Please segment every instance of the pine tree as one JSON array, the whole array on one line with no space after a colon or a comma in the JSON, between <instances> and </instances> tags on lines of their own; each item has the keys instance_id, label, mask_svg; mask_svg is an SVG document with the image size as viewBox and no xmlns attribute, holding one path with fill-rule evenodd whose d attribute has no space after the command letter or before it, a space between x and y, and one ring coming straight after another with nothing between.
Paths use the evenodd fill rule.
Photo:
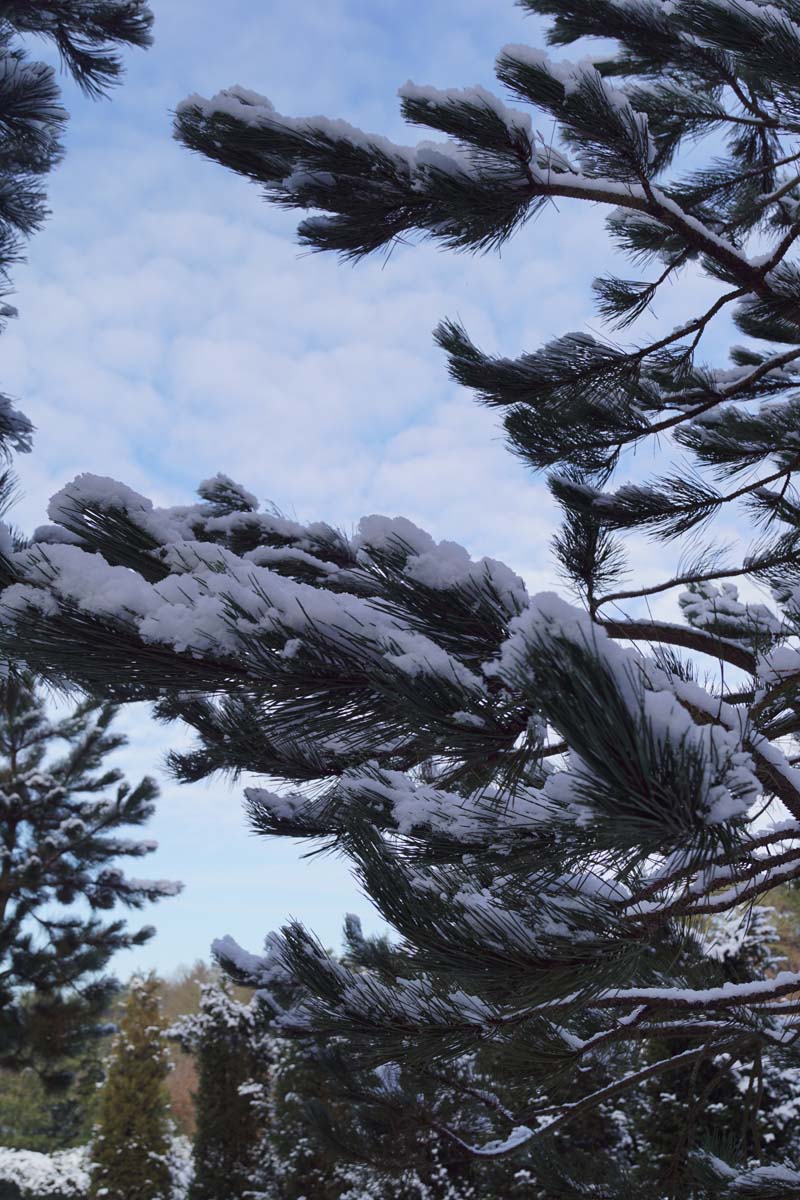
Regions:
<instances>
[{"instance_id":1,"label":"pine tree","mask_svg":"<svg viewBox=\"0 0 800 1200\"><path fill-rule=\"evenodd\" d=\"M327 1048L270 1036L259 1044L262 1066L269 1061L267 1081L254 1083L247 1091L261 1131L248 1200L437 1200L535 1200L536 1190L518 1179L518 1165L503 1160L500 1165L473 1163L433 1130L419 1130L408 1113L399 1112L392 1099L399 1080L394 1072L359 1080L355 1089L353 1075L339 1057Z\"/></svg>"},{"instance_id":2,"label":"pine tree","mask_svg":"<svg viewBox=\"0 0 800 1200\"><path fill-rule=\"evenodd\" d=\"M158 997L158 980L152 976L132 980L113 1046L99 1108L99 1118L92 1146L90 1200L170 1200L171 1191L170 1152L170 1128L165 1081L169 1066Z\"/></svg>"},{"instance_id":3,"label":"pine tree","mask_svg":"<svg viewBox=\"0 0 800 1200\"><path fill-rule=\"evenodd\" d=\"M103 97L121 76L123 68L116 46L148 46L151 39L152 14L145 0L36 0L7 0L0 9L0 111L2 115L2 144L0 148L0 297L10 291L10 268L21 259L23 242L40 227L48 214L43 179L63 156L62 137L67 115L60 102L60 92L53 67L31 58L24 42L31 34L45 39L57 48L62 64L83 91L92 98ZM27 417L15 407L8 397L0 395L0 451L30 451L33 428ZM11 305L0 302L0 323L17 313Z\"/></svg>"},{"instance_id":4,"label":"pine tree","mask_svg":"<svg viewBox=\"0 0 800 1200\"><path fill-rule=\"evenodd\" d=\"M452 1064L489 1046L514 1088L510 1103L465 1107L438 1130L468 1156L535 1155L608 1103L621 1109L647 1080L668 1081L723 1055L735 1055L757 1085L764 1061L795 1069L800 972L754 968L736 982L704 943L703 922L800 876L800 780L795 765L800 720L800 495L796 490L800 312L798 135L800 11L793 0L522 0L523 8L550 18L549 41L558 47L596 36L616 43L575 64L520 45L502 49L496 70L514 105L480 88L444 91L407 84L400 93L406 119L448 139L409 150L336 121L282 117L263 96L238 88L180 106L176 132L183 143L258 183L277 205L314 211L299 227L303 244L355 259L417 233L453 250L496 248L553 199L604 205L609 235L624 257L653 268L644 278L605 277L594 283L599 316L625 331L683 270L718 293L706 307L687 289L685 322L625 347L618 335L568 334L513 359L482 351L460 324L445 320L436 333L454 378L502 414L512 451L547 478L565 516L553 548L579 603L548 594L531 597L510 568L431 537L401 518L364 518L355 537L259 510L253 496L222 476L201 484L199 505L161 510L114 480L81 476L50 504L60 539L5 556L6 641L34 667L118 699L154 699L164 719L181 718L198 732L197 749L172 760L183 779L245 769L283 780L290 790L247 789L249 820L262 833L305 838L341 851L400 940L389 956L351 966L332 960L304 928L291 922L261 959L221 943L218 957L267 996L279 968L295 980L301 999L279 1015L284 1033L343 1038L354 1070L398 1062L409 1075L435 1070L442 1094L469 1094ZM796 1193L800 1164L727 1162L710 1156L696 1185L725 1197ZM623 585L631 532L685 552L654 584ZM736 514L749 520L754 543L737 559L713 542L713 518ZM561 1163L561 1195L597 1194L598 1156ZM704 362L709 331L730 318L744 337L725 364ZM659 444L662 470L650 480L623 477L646 443ZM647 605L651 596L678 597L684 622L654 618ZM771 589L770 604L739 597L734 580ZM392 1101L416 1104L413 1086ZM621 1198L623 1177L602 1187Z\"/></svg>"},{"instance_id":5,"label":"pine tree","mask_svg":"<svg viewBox=\"0 0 800 1200\"><path fill-rule=\"evenodd\" d=\"M167 1032L185 1049L195 1055L198 1072L198 1088L195 1098L197 1124L193 1149L194 1173L188 1200L244 1200L251 1186L259 1137L254 1109L244 1088L254 1080L259 1070L253 1010L233 997L231 987L223 981L203 985L199 1013L181 1017Z\"/></svg>"},{"instance_id":6,"label":"pine tree","mask_svg":"<svg viewBox=\"0 0 800 1200\"><path fill-rule=\"evenodd\" d=\"M687 1141L724 1150L737 1141L747 1158L758 1158L763 1146L768 1146L771 1156L790 1154L800 1162L800 1141L794 1140L794 1115L800 1104L800 1070L763 1058L755 1072L732 1051L709 1058L664 1083L657 1077L646 1082L631 1107L629 1131L639 1152L632 1155L632 1173L642 1194L694 1196L694 1163L687 1153ZM708 952L722 963L726 981L739 984L766 972L772 974L784 967L786 959L775 951L779 936L772 922L773 910L763 907L751 907L712 915L703 934ZM655 1062L670 1050L666 1044L655 1044L650 1049L649 1057ZM685 1045L674 1041L673 1051L689 1047L688 1038Z\"/></svg>"},{"instance_id":7,"label":"pine tree","mask_svg":"<svg viewBox=\"0 0 800 1200\"><path fill-rule=\"evenodd\" d=\"M546 1159L523 1153L521 1160L475 1158L446 1135L449 1127L479 1128L487 1138L492 1130L491 1115L508 1114L515 1091L492 1047L460 1055L447 1074L424 1063L387 1063L376 1069L354 1062L349 1041L337 1037L303 1038L298 1044L283 1036L282 1014L295 1010L304 999L276 953L278 944L273 936L267 943L270 989L254 993L253 1008L259 1035L255 1052L269 1072L249 1093L262 1125L262 1143L252 1200L341 1200L550 1200L574 1200L571 1176L562 1192L563 1166L551 1149ZM630 1133L619 1129L607 1105L567 1134L566 1149L573 1167L577 1159L593 1166L595 1185L599 1180L597 1154L631 1166ZM346 953L341 964L359 974L367 970L391 977L392 946L385 936L364 936L358 919L350 914L345 923ZM215 948L232 973L247 978L252 966L228 938Z\"/></svg>"},{"instance_id":8,"label":"pine tree","mask_svg":"<svg viewBox=\"0 0 800 1200\"><path fill-rule=\"evenodd\" d=\"M121 906L134 909L180 890L171 882L126 877L119 866L120 859L144 857L155 849L155 842L120 837L126 826L142 826L152 815L158 787L148 776L134 786L124 780L121 770L106 766L107 757L125 744L125 738L113 730L114 707L89 700L80 701L59 719L48 715L46 691L29 674L9 671L0 683L0 1060L2 1068L34 1065L53 1086L71 1081L62 1061L80 1052L86 1042L104 1031L105 1012L118 985L103 973L116 951L145 943L155 930L148 925L135 932L109 910Z\"/></svg>"}]
</instances>

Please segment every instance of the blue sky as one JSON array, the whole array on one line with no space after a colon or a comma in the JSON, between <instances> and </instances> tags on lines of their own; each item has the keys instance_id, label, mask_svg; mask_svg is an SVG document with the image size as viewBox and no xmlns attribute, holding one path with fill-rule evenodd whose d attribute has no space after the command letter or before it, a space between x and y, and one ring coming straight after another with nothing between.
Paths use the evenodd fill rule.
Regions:
<instances>
[{"instance_id":1,"label":"blue sky","mask_svg":"<svg viewBox=\"0 0 800 1200\"><path fill-rule=\"evenodd\" d=\"M547 546L554 521L546 492L504 449L495 418L449 382L430 330L445 315L461 317L477 341L497 352L519 353L569 329L596 328L588 283L612 261L599 211L550 208L500 255L478 258L441 254L429 246L397 249L387 264L377 259L354 268L297 252L294 217L267 207L254 187L178 147L171 139L169 111L189 92L211 93L237 82L268 95L279 110L294 115L325 113L409 142L417 136L400 122L395 91L406 79L443 86L493 85L492 58L505 42L544 43L539 28L508 1L464 0L431 0L408 9L389 0L227 0L155 0L156 26L153 50L128 55L128 76L111 101L92 105L64 83L71 115L66 160L51 180L52 217L15 276L20 317L4 336L3 389L16 396L39 429L33 454L19 463L24 494L15 518L27 530L44 521L47 498L80 470L112 475L161 503L188 503L199 480L221 470L299 519L323 519L349 529L365 513L404 514L433 533L508 562L537 590L555 582ZM219 781L180 789L162 777L163 798L151 833L161 844L146 873L185 881L186 891L147 914L159 931L147 949L120 957L118 971L154 966L162 972L207 955L211 938L228 933L252 950L289 915L303 918L329 945L338 945L341 915L350 909L371 918L342 865L329 859L302 861L295 846L256 838L244 828L239 788ZM141 705L122 716L131 741L122 763L131 774L155 771L166 749L186 735L154 725ZM657 315L668 328L682 320L680 287L667 295ZM657 553L645 550L641 570L656 570Z\"/></svg>"}]
</instances>

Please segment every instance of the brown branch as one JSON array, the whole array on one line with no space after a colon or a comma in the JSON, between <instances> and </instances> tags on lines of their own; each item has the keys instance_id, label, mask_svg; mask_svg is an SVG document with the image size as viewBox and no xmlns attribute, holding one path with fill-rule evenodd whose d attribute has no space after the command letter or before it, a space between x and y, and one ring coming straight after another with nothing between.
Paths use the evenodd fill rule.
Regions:
<instances>
[{"instance_id":1,"label":"brown branch","mask_svg":"<svg viewBox=\"0 0 800 1200\"><path fill-rule=\"evenodd\" d=\"M774 830L736 846L733 858L728 850L699 866L696 862L690 862L651 882L633 899L622 902L622 908L628 908L649 899L660 891L684 878L695 874L700 870L706 870L715 866L733 865L754 850L774 843L800 838L800 823L795 832Z\"/></svg>"},{"instance_id":2,"label":"brown branch","mask_svg":"<svg viewBox=\"0 0 800 1200\"><path fill-rule=\"evenodd\" d=\"M436 1122L434 1127L445 1136L454 1141L473 1158L500 1158L513 1153L521 1146L527 1144L535 1138L549 1134L612 1097L628 1091L648 1078L684 1067L698 1058L707 1056L712 1050L707 1043L648 1066L594 1092L579 1101L556 1107L558 1114L551 1122L537 1130L528 1130L527 1135L508 1144L503 1143L482 1147L470 1145L445 1125ZM740 1046L742 1038L712 1047L714 1053ZM548 1115L553 1109L533 1111L532 1116L537 1118Z\"/></svg>"},{"instance_id":3,"label":"brown branch","mask_svg":"<svg viewBox=\"0 0 800 1200\"><path fill-rule=\"evenodd\" d=\"M646 924L653 922L661 923L665 918L684 915L696 915L707 912L725 911L734 903L739 903L770 889L800 873L800 847L796 847L767 859L757 860L736 869L736 864L731 864L731 874L726 878L716 877L710 879L701 892L685 891L673 901L648 912L640 914L632 913L631 918ZM757 891L749 888L732 900L728 894L740 884L760 877L762 881L757 887ZM780 875L778 880L767 880L771 870L798 861L797 871ZM727 891L716 901L711 901L707 904L701 904L703 896L719 891L724 886ZM645 900L645 895L625 902L625 909L634 908Z\"/></svg>"},{"instance_id":4,"label":"brown branch","mask_svg":"<svg viewBox=\"0 0 800 1200\"><path fill-rule=\"evenodd\" d=\"M711 656L753 674L756 670L755 656L737 644L702 631L665 622L626 619L622 620L602 620L598 622L612 638L656 642L678 646Z\"/></svg>"}]
</instances>

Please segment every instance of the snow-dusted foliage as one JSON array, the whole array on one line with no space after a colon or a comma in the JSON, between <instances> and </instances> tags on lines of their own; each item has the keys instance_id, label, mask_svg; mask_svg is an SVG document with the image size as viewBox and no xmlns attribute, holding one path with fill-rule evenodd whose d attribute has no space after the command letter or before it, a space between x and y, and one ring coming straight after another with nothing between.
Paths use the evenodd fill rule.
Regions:
<instances>
[{"instance_id":1,"label":"snow-dusted foliage","mask_svg":"<svg viewBox=\"0 0 800 1200\"><path fill-rule=\"evenodd\" d=\"M43 1200L51 1196L58 1200L86 1200L89 1187L91 1163L91 1146L83 1146L75 1149L54 1152L50 1154L0 1147L0 1183L13 1184L19 1188L22 1200ZM172 1139L168 1154L173 1187L168 1200L187 1200L192 1175L191 1166L191 1145L187 1137L177 1136Z\"/></svg>"},{"instance_id":2,"label":"snow-dusted foliage","mask_svg":"<svg viewBox=\"0 0 800 1200\"><path fill-rule=\"evenodd\" d=\"M259 1140L255 1114L247 1087L263 1069L260 1060L260 1039L257 1033L253 1007L236 1000L225 980L202 985L199 1012L179 1018L167 1031L167 1035L195 1057L199 1085L194 1093L196 1126L193 1144L193 1176L191 1200L245 1200L251 1188Z\"/></svg>"},{"instance_id":3,"label":"snow-dusted foliage","mask_svg":"<svg viewBox=\"0 0 800 1200\"><path fill-rule=\"evenodd\" d=\"M264 1064L269 1064L267 1075L242 1087L262 1129L247 1200L298 1200L306 1196L321 1200L500 1200L538 1199L533 1179L519 1178L515 1166L505 1163L499 1174L491 1170L492 1164L475 1164L453 1155L447 1140L433 1129L423 1131L395 1120L389 1129L384 1128L377 1111L352 1106L352 1075L348 1080L333 1070L320 1047L299 1046L269 1035L258 1040L257 1049ZM400 1068L393 1067L371 1074L375 1095L401 1097L403 1088Z\"/></svg>"},{"instance_id":4,"label":"snow-dusted foliage","mask_svg":"<svg viewBox=\"0 0 800 1200\"><path fill-rule=\"evenodd\" d=\"M0 1064L8 1068L31 1062L47 1067L72 1054L92 1035L117 985L103 974L116 951L145 943L154 931L151 925L131 930L112 908L137 909L180 891L180 884L125 874L120 864L126 859L141 859L157 848L152 839L129 836L151 818L158 790L153 779L146 777L133 786L106 759L126 742L113 728L114 707L93 701L80 701L56 719L48 711L46 689L25 671L7 671L0 683L0 962L4 987L0 1007Z\"/></svg>"},{"instance_id":5,"label":"snow-dusted foliage","mask_svg":"<svg viewBox=\"0 0 800 1200\"><path fill-rule=\"evenodd\" d=\"M800 271L792 256L798 234L800 17L792 0L523 0L523 7L549 17L552 44L603 37L598 55L573 64L518 45L504 48L496 67L511 104L481 88L444 90L407 83L400 94L405 117L444 139L407 148L333 120L281 116L266 98L240 87L181 105L175 126L182 142L263 185L268 200L312 212L300 227L303 243L356 258L418 232L451 248L491 248L554 199L605 205L610 239L649 277L596 280L599 315L624 330L685 267L700 277L680 326L621 345L619 335L569 333L513 360L484 352L451 320L436 331L454 378L501 412L513 451L548 479L565 516L554 547L575 596L530 595L512 568L431 536L400 517L367 516L352 537L327 524L284 519L223 475L203 482L198 503L160 510L116 480L82 475L53 498L50 525L29 548L3 553L4 641L36 668L114 698L156 700L163 719L181 718L197 731L197 748L171 762L184 780L247 769L265 778L246 795L249 818L259 832L307 839L345 854L398 944L365 940L351 922L347 957L335 961L302 926L289 924L256 956L223 939L217 956L239 980L252 984L282 1037L329 1038L342 1049L366 1108L435 1130L464 1161L515 1158L544 1176L540 1150L607 1118L620 1129L647 1088L670 1089L688 1114L666 1167L685 1188L703 1100L718 1067L746 1079L748 1121L738 1130L733 1180L785 1169L757 1126L766 1080L796 1070L798 971L716 947L707 922L800 878L800 511L796 389L800 373ZM639 531L670 545L738 510L760 530L742 559L696 546L654 583L624 586L627 532ZM574 1140L558 1186L569 1195L624 1194L622 1178ZM704 334L728 313L745 339L724 363L701 362ZM649 440L668 465L652 479L622 475ZM509 1090L502 1098L462 1070L485 1056ZM652 615L671 596L684 621Z\"/></svg>"},{"instance_id":6,"label":"snow-dusted foliage","mask_svg":"<svg viewBox=\"0 0 800 1200\"><path fill-rule=\"evenodd\" d=\"M130 982L121 1018L113 1042L98 1108L98 1118L91 1143L89 1175L89 1200L172 1200L175 1176L185 1180L189 1171L185 1153L174 1149L165 1083L169 1065L158 993L158 980L153 975L135 978Z\"/></svg>"},{"instance_id":7,"label":"snow-dusted foliage","mask_svg":"<svg viewBox=\"0 0 800 1200\"><path fill-rule=\"evenodd\" d=\"M23 1198L56 1196L60 1200L74 1197L78 1200L85 1200L89 1182L89 1160L87 1147L58 1151L51 1154L0 1147L0 1182L17 1185Z\"/></svg>"}]
</instances>

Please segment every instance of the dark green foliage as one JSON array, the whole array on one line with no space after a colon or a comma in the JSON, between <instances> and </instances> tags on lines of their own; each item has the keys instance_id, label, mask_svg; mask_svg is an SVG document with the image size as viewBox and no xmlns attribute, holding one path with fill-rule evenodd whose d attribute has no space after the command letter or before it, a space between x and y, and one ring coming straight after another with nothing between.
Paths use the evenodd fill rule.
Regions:
<instances>
[{"instance_id":1,"label":"dark green foliage","mask_svg":"<svg viewBox=\"0 0 800 1200\"><path fill-rule=\"evenodd\" d=\"M450 135L455 148L449 171L433 171L423 148L414 155L354 129L280 117L259 96L235 90L205 102L194 98L179 109L175 132L186 144L237 170L243 152L249 152L248 172L280 205L323 210L300 226L302 240L356 257L417 229L454 245L480 249L509 234L550 196L605 200L616 206L607 219L610 233L632 257L660 265L654 279L606 278L596 282L600 311L625 327L690 260L735 288L712 307L654 344L628 351L584 334L569 335L519 359L493 359L477 350L460 327L447 322L437 331L455 378L476 390L482 401L505 408L505 425L513 449L539 468L569 463L588 471L615 465L621 448L673 428L680 442L698 449L693 417L704 423L732 398L754 399L790 384L795 354L736 379L693 366L699 340L714 312L730 304L740 329L755 337L792 345L797 341L796 311L800 298L796 267L785 257L792 243L799 184L792 174L797 97L789 66L800 52L792 4L774 10L683 0L667 14L659 0L622 4L543 2L524 5L554 18L549 39L559 46L586 35L619 39L615 58L569 64L514 45L500 52L497 75L515 96L557 122L558 138L536 135L524 113L475 88L464 92L404 88L403 111L411 121ZM679 537L729 501L726 495L681 474L605 497L593 514L621 529L640 525ZM775 452L775 417L750 413L740 454L714 455L720 479ZM724 138L725 154L663 180L661 176L688 143L712 131ZM492 182L497 216L507 203L515 216L488 236L477 193ZM774 254L749 263L740 243L757 227L779 238ZM371 219L389 195L376 173L376 162L394 164L394 220ZM797 466L790 437L778 479ZM310 147L325 142L325 162ZM747 50L758 39L758 64Z\"/></svg>"},{"instance_id":2,"label":"dark green foliage","mask_svg":"<svg viewBox=\"0 0 800 1200\"><path fill-rule=\"evenodd\" d=\"M65 67L83 90L93 97L104 96L109 88L119 82L123 69L117 46L150 46L153 17L147 0L38 0L34 7L23 0L5 0L1 17L10 27L24 33L50 38L57 48Z\"/></svg>"},{"instance_id":3,"label":"dark green foliage","mask_svg":"<svg viewBox=\"0 0 800 1200\"><path fill-rule=\"evenodd\" d=\"M0 1074L0 1145L45 1152L85 1145L90 1139L95 1120L99 1087L104 1077L102 1062L103 1054L107 1049L106 1040L95 1039L77 1056L57 1065L73 1079L66 1091L53 1093L42 1081L40 1074L31 1067L22 1071L7 1071Z\"/></svg>"},{"instance_id":4,"label":"dark green foliage","mask_svg":"<svg viewBox=\"0 0 800 1200\"><path fill-rule=\"evenodd\" d=\"M158 981L152 976L131 982L118 1030L113 1042L107 1074L99 1104L98 1121L92 1144L90 1200L170 1200L169 1137L168 1103L165 1082L168 1070L168 1059L158 1001Z\"/></svg>"},{"instance_id":5,"label":"dark green foliage","mask_svg":"<svg viewBox=\"0 0 800 1200\"><path fill-rule=\"evenodd\" d=\"M603 332L565 334L513 359L483 351L454 320L436 331L454 378L501 414L513 451L548 479L565 519L554 548L582 607L528 591L508 567L433 538L402 519L366 518L350 538L321 523L290 522L223 477L203 483L197 505L161 510L120 484L81 476L53 499L49 539L3 558L4 645L36 669L114 699L154 699L164 720L183 719L198 733L196 747L172 760L181 778L254 769L289 790L246 789L252 827L345 854L398 941L369 943L350 922L347 957L338 962L296 921L270 937L263 957L222 941L217 957L238 981L256 988L265 1014L308 1049L327 1039L324 1067L346 1098L353 1121L343 1130L335 1098L310 1107L329 1141L361 1162L406 1153L419 1129L420 1158L436 1143L454 1164L519 1162L546 1196L633 1196L638 1189L737 1195L778 1186L783 1153L795 1155L777 1116L796 1091L799 973L781 974L761 959L732 965L709 946L707 922L800 877L800 790L791 740L800 736L800 511L795 393L800 377L800 272L798 268L800 11L793 0L767 5L697 0L526 0L523 7L549 18L552 45L603 37L599 54L572 64L523 47L505 47L497 67L518 108L476 87L462 92L406 85L400 93L407 118L450 139L409 149L335 121L282 117L266 99L241 88L180 104L175 130L182 143L258 183L272 202L303 211L300 242L355 259L418 233L454 250L496 247L553 199L608 206L608 236L635 267L596 283L601 318L627 329L686 268L699 277L679 326L623 346ZM694 1183L683 1168L717 1124L696 1118L705 1091L720 1104L744 1084L752 1126L730 1150L701 1160L714 1179ZM739 561L696 535L733 512L750 518L758 536ZM627 1140L635 1112L669 1093L688 1120L650 1132L644 1150ZM704 361L710 328L727 315L749 339L723 366ZM624 555L623 535L642 530L662 546L649 583ZM758 1110L781 1094L778 1080L793 1094L774 1103L774 1139L758 1141ZM772 603L738 595L735 579L771 587ZM658 445L658 472L648 480L632 458ZM787 822L764 827L767 805ZM650 1149L654 1174L635 1176Z\"/></svg>"},{"instance_id":6,"label":"dark green foliage","mask_svg":"<svg viewBox=\"0 0 800 1200\"><path fill-rule=\"evenodd\" d=\"M260 1070L252 1010L232 998L230 987L219 983L203 985L199 1013L180 1019L168 1032L182 1047L194 1054L198 1075L198 1087L195 1095L196 1127L193 1149L194 1172L188 1200L244 1200L251 1188L260 1134L256 1113L249 1092L240 1089L256 1080Z\"/></svg>"},{"instance_id":7,"label":"dark green foliage","mask_svg":"<svg viewBox=\"0 0 800 1200\"><path fill-rule=\"evenodd\" d=\"M27 673L11 671L0 685L0 843L4 849L0 876L0 966L2 989L0 1012L0 1061L5 1068L35 1065L54 1087L69 1085L71 1076L62 1064L105 1030L99 1023L117 987L114 980L102 974L116 951L145 942L154 932L150 926L132 932L120 918L104 916L117 905L136 908L178 889L168 882L127 879L118 866L120 858L147 856L154 843L119 838L126 826L142 826L151 816L158 788L149 777L132 786L105 760L126 741L112 729L114 708L82 700L59 718L49 716L44 689Z\"/></svg>"}]
</instances>

